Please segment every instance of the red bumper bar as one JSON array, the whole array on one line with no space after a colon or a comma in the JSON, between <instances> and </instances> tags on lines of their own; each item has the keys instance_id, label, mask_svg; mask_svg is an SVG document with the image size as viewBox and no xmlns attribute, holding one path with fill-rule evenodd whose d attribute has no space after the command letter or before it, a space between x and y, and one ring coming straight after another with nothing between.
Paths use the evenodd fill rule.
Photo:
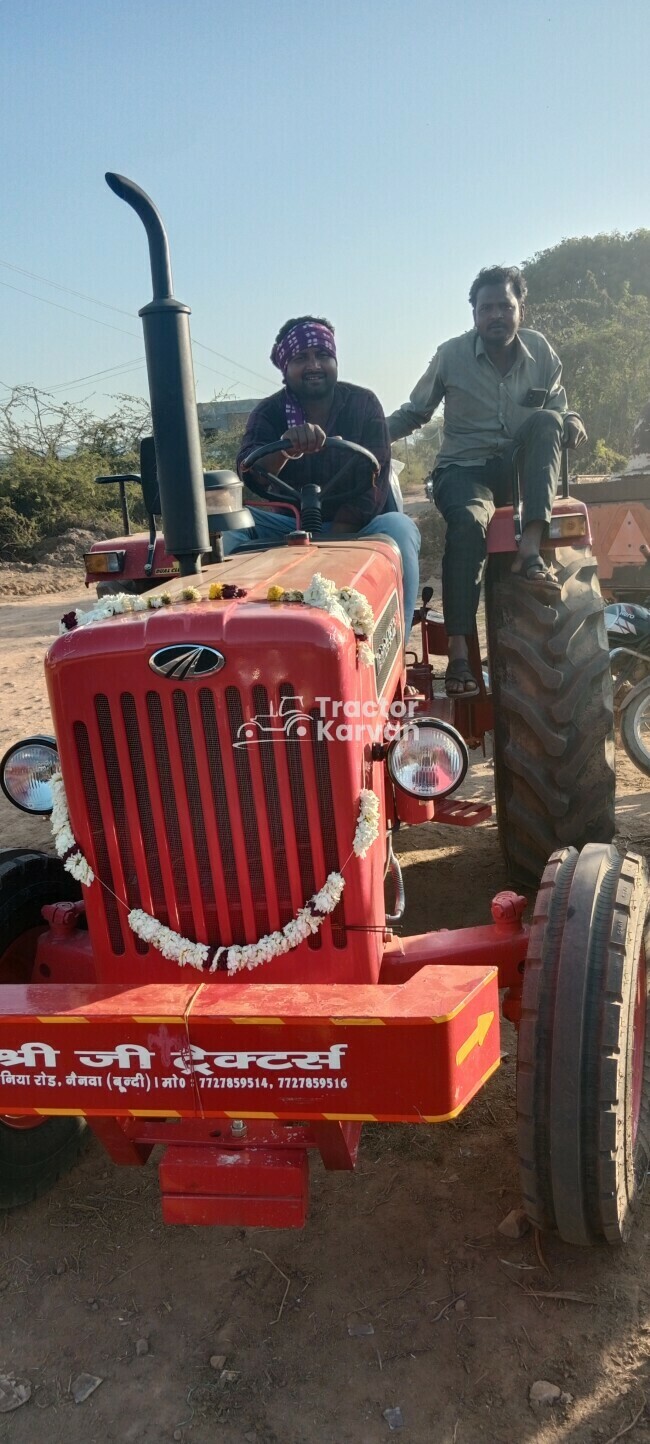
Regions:
<instances>
[{"instance_id":1,"label":"red bumper bar","mask_svg":"<svg viewBox=\"0 0 650 1444\"><path fill-rule=\"evenodd\" d=\"M487 965L425 966L406 982L361 986L186 983L112 988L96 985L41 984L3 987L0 1022L0 1114L49 1116L64 1114L132 1118L233 1118L437 1122L457 1116L499 1064L498 971Z\"/></svg>"}]
</instances>

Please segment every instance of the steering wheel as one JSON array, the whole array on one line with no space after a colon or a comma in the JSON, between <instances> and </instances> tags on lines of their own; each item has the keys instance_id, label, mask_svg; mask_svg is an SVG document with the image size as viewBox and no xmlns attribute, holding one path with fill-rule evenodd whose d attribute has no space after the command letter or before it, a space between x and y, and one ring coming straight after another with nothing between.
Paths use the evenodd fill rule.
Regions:
<instances>
[{"instance_id":1,"label":"steering wheel","mask_svg":"<svg viewBox=\"0 0 650 1444\"><path fill-rule=\"evenodd\" d=\"M256 464L266 456L284 450L282 438L255 448L241 465L241 474L246 476L246 484L254 494L265 500L291 501L301 507L302 497L301 492L279 477L262 469ZM352 498L367 485L363 474L352 487L344 482L348 472L360 458L373 468L373 485L380 471L380 465L373 453L356 443L333 437L327 437L322 450L340 450L352 453L342 466L321 488L321 500L342 501ZM264 477L269 485L262 484L258 477Z\"/></svg>"}]
</instances>

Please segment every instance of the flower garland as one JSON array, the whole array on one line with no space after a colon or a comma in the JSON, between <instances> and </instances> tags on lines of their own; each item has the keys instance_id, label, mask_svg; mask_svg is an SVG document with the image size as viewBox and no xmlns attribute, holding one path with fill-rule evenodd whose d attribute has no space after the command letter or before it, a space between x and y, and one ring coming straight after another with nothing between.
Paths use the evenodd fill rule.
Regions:
<instances>
[{"instance_id":1,"label":"flower garland","mask_svg":"<svg viewBox=\"0 0 650 1444\"><path fill-rule=\"evenodd\" d=\"M355 588L338 589L335 582L316 573L305 591L286 589L276 584L269 586L267 597L268 602L302 603L325 611L353 631L357 637L365 639L372 637L375 629L375 618L367 598ZM59 634L64 634L77 628L110 618L116 615L156 610L174 605L174 600L169 592L144 597L126 593L118 593L104 597L87 610L75 609L63 615L60 622ZM208 600L231 600L245 597L248 591L233 584L213 582L208 589ZM187 603L196 603L203 600L201 592L194 586L189 585L182 589L178 600ZM375 658L366 643L366 649L360 659L369 666Z\"/></svg>"},{"instance_id":2,"label":"flower garland","mask_svg":"<svg viewBox=\"0 0 650 1444\"><path fill-rule=\"evenodd\" d=\"M92 607L85 611L78 609L70 611L62 616L58 633L62 635L75 629L122 614L143 612L147 610L156 610L174 605L174 600L169 592L144 597L125 593L119 593L102 598ZM229 600L247 596L246 590L231 584L212 583L207 596L211 600ZM200 591L195 586L188 586L182 589L178 600L187 603L196 603L203 599Z\"/></svg>"},{"instance_id":3,"label":"flower garland","mask_svg":"<svg viewBox=\"0 0 650 1444\"><path fill-rule=\"evenodd\" d=\"M363 859L379 834L380 804L377 796L372 789L362 789L360 793L360 800L359 813L353 843L353 852Z\"/></svg>"},{"instance_id":4,"label":"flower garland","mask_svg":"<svg viewBox=\"0 0 650 1444\"><path fill-rule=\"evenodd\" d=\"M272 585L267 592L267 600L271 602L289 602L298 601L325 611L351 629L359 636L366 638L371 637L375 629L375 618L371 607L366 597L354 588L338 589L334 581L316 573L307 589L302 592L286 590L278 585Z\"/></svg>"},{"instance_id":5,"label":"flower garland","mask_svg":"<svg viewBox=\"0 0 650 1444\"><path fill-rule=\"evenodd\" d=\"M161 923L141 909L130 909L127 921L132 932L142 940L154 947L166 958L202 971L212 972L225 969L231 974L246 969L250 970L292 950L319 930L326 916L335 910L346 883L340 872L331 872L323 885L282 929L264 936L254 944L220 946L207 968L210 949L206 944L192 942ZM73 877L89 888L95 880L95 874L78 847L71 829L62 774L58 772L51 777L53 800L51 821L56 851ZM362 789L359 800L359 813L352 846L353 855L363 858L379 834L380 804L374 790Z\"/></svg>"},{"instance_id":6,"label":"flower garland","mask_svg":"<svg viewBox=\"0 0 650 1444\"><path fill-rule=\"evenodd\" d=\"M259 965L292 950L318 930L327 915L331 913L339 902L345 883L340 873L331 872L323 886L282 930L266 935L254 944L218 948L210 968L211 973L219 968L221 955L225 953L225 964L230 974L246 968L250 970Z\"/></svg>"},{"instance_id":7,"label":"flower garland","mask_svg":"<svg viewBox=\"0 0 650 1444\"><path fill-rule=\"evenodd\" d=\"M53 804L51 816L51 823L56 853L63 861L65 869L78 881L87 886L93 883L95 875L86 859L78 848L70 826L65 790L61 772L55 772L50 780L53 798Z\"/></svg>"}]
</instances>

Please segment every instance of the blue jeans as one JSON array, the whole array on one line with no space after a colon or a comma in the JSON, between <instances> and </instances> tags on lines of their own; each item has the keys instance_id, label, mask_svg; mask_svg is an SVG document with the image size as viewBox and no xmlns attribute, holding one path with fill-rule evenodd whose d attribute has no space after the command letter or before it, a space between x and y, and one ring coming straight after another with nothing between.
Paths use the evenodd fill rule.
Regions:
<instances>
[{"instance_id":1,"label":"blue jeans","mask_svg":"<svg viewBox=\"0 0 650 1444\"><path fill-rule=\"evenodd\" d=\"M421 542L420 532L410 517L398 512L391 512L375 517L356 534L363 539L383 534L391 538L398 546L402 559L405 625L407 640L411 627L419 589L419 574L418 559ZM224 554L228 555L244 549L249 540L256 539L277 543L296 528L295 518L287 513L252 507L251 512L255 519L255 526L251 529L223 533ZM326 540L331 527L325 522L321 535Z\"/></svg>"}]
</instances>

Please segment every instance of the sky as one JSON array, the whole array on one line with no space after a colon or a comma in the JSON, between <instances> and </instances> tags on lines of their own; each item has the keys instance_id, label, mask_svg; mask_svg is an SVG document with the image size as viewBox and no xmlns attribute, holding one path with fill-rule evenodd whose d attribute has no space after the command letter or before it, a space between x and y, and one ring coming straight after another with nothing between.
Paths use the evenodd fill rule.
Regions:
<instances>
[{"instance_id":1,"label":"sky","mask_svg":"<svg viewBox=\"0 0 650 1444\"><path fill-rule=\"evenodd\" d=\"M139 309L152 296L146 240L140 220L107 189L104 171L119 171L145 188L160 209L169 235L176 296L190 305L198 400L269 395L280 382L268 359L275 332L287 317L307 312L328 316L336 326L340 377L373 388L388 411L405 399L440 342L470 327L469 284L482 265L521 262L565 237L649 226L650 6L644 0L354 0L0 0L0 119L3 205L0 227L0 400L14 384L32 384L103 414L115 410L117 393L147 394Z\"/></svg>"}]
</instances>

